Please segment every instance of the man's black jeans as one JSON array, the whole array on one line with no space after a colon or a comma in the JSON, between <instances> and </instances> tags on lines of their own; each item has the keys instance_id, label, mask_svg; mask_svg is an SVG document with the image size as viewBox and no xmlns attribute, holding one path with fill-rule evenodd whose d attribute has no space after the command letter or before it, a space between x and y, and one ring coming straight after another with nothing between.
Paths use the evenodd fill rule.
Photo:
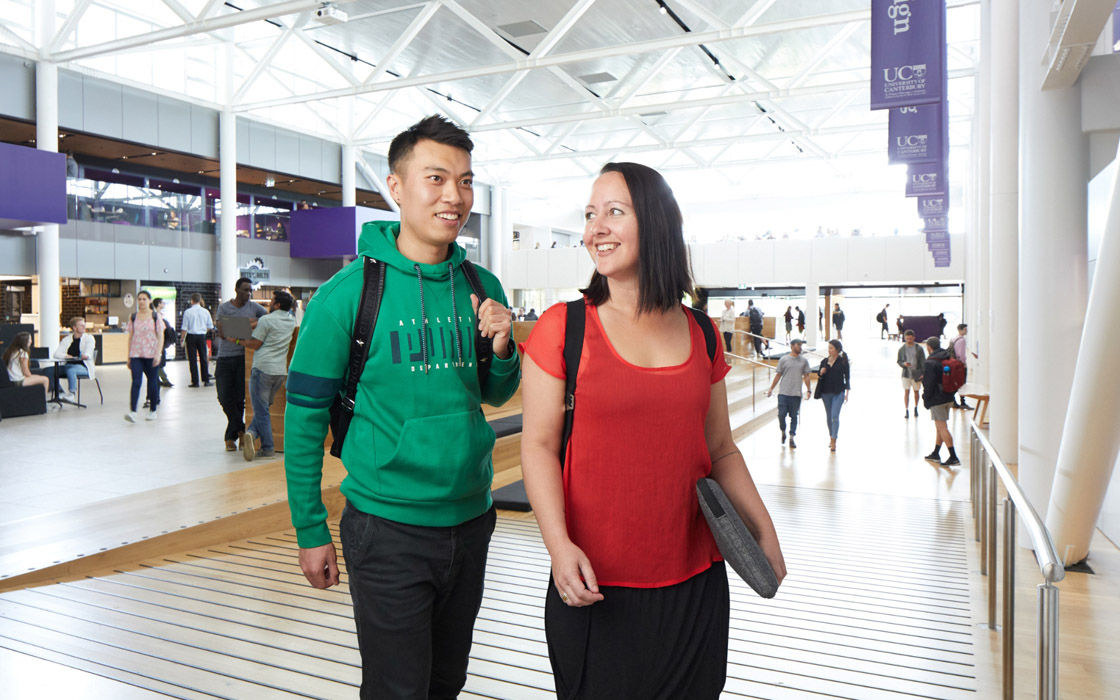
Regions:
<instances>
[{"instance_id":1,"label":"man's black jeans","mask_svg":"<svg viewBox=\"0 0 1120 700\"><path fill-rule=\"evenodd\" d=\"M227 425L224 439L228 441L236 441L241 433L245 431L244 416L245 394L245 359L242 355L237 357L219 357L216 364L215 375L217 398L227 418Z\"/></svg>"},{"instance_id":2,"label":"man's black jeans","mask_svg":"<svg viewBox=\"0 0 1120 700\"><path fill-rule=\"evenodd\" d=\"M488 545L496 523L495 509L454 527L428 527L403 524L361 512L347 502L340 525L342 544L363 666L361 698L384 700L427 698L435 699L456 698L465 683L474 624L481 604Z\"/></svg>"}]
</instances>

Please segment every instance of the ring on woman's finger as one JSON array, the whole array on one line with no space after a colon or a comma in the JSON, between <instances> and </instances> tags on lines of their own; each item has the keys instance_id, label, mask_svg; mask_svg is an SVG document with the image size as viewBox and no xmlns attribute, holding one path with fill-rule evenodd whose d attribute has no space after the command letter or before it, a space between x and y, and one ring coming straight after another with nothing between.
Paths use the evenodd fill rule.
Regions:
<instances>
[{"instance_id":1,"label":"ring on woman's finger","mask_svg":"<svg viewBox=\"0 0 1120 700\"><path fill-rule=\"evenodd\" d=\"M562 593L560 595L562 601L566 603L567 603L569 599L567 595L568 594Z\"/></svg>"}]
</instances>

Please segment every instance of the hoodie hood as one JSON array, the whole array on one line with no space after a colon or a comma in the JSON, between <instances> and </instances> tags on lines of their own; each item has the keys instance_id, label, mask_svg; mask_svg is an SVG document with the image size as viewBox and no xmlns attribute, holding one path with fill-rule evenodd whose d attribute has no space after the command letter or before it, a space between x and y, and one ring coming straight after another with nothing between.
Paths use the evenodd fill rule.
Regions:
<instances>
[{"instance_id":1,"label":"hoodie hood","mask_svg":"<svg viewBox=\"0 0 1120 700\"><path fill-rule=\"evenodd\" d=\"M466 257L466 251L456 243L450 244L451 254L446 260L435 264L426 264L414 262L401 254L397 248L397 238L400 232L400 223L395 221L374 221L365 223L362 227L358 242L358 253L383 261L389 266L413 276L417 275L417 267L424 279L445 281L449 279L451 269L457 269Z\"/></svg>"}]
</instances>

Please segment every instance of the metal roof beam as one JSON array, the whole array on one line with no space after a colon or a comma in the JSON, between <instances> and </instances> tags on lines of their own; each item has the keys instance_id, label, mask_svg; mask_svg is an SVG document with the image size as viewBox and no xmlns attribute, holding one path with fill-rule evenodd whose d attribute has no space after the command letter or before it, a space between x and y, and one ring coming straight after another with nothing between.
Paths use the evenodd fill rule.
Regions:
<instances>
[{"instance_id":1,"label":"metal roof beam","mask_svg":"<svg viewBox=\"0 0 1120 700\"><path fill-rule=\"evenodd\" d=\"M186 23L176 26L111 41L52 54L48 56L49 60L60 63L110 54L136 47L180 37L226 29L243 24L284 16L314 9L321 4L321 0L289 0L254 9Z\"/></svg>"},{"instance_id":2,"label":"metal roof beam","mask_svg":"<svg viewBox=\"0 0 1120 700\"><path fill-rule=\"evenodd\" d=\"M441 0L434 0L426 5L414 19L381 60L377 62L376 67L362 84L368 86L373 84L388 70L391 63L396 60L399 56L418 35L441 7Z\"/></svg>"},{"instance_id":3,"label":"metal roof beam","mask_svg":"<svg viewBox=\"0 0 1120 700\"><path fill-rule=\"evenodd\" d=\"M866 20L870 10L857 10L769 23L750 27L732 27L720 30L688 33L683 35L570 52L537 58L525 57L506 63L409 77L379 82L357 88L346 88L306 94L295 97L242 105L236 108L240 111L311 101L336 98L350 95L445 82L451 82L492 75L509 74L603 58L650 52L656 52L703 43L707 44L800 30L812 27L828 26Z\"/></svg>"},{"instance_id":4,"label":"metal roof beam","mask_svg":"<svg viewBox=\"0 0 1120 700\"><path fill-rule=\"evenodd\" d=\"M547 55L572 28L596 0L581 0L570 8L563 18L552 28L530 54L529 58L539 58ZM495 108L528 76L528 72L519 72L509 78L503 86L477 116L471 125L472 127L487 119ZM586 87L576 84L586 92ZM560 71L563 76L567 74Z\"/></svg>"},{"instance_id":5,"label":"metal roof beam","mask_svg":"<svg viewBox=\"0 0 1120 700\"><path fill-rule=\"evenodd\" d=\"M853 22L843 28L821 48L813 59L788 83L787 87L796 87L806 80L815 69L823 63L838 46L844 43L858 30L865 27L864 22Z\"/></svg>"},{"instance_id":6,"label":"metal roof beam","mask_svg":"<svg viewBox=\"0 0 1120 700\"><path fill-rule=\"evenodd\" d=\"M285 28L276 38L266 52L256 63L253 69L234 93L232 99L233 103L238 103L251 86L255 83L257 79L269 66L272 60L296 30L296 27L307 19L309 13L303 13L293 24Z\"/></svg>"},{"instance_id":7,"label":"metal roof beam","mask_svg":"<svg viewBox=\"0 0 1120 700\"><path fill-rule=\"evenodd\" d=\"M53 38L45 48L47 53L53 52L67 39L77 26L88 8L92 4L92 0L80 0L68 15L63 25L56 33Z\"/></svg>"}]
</instances>

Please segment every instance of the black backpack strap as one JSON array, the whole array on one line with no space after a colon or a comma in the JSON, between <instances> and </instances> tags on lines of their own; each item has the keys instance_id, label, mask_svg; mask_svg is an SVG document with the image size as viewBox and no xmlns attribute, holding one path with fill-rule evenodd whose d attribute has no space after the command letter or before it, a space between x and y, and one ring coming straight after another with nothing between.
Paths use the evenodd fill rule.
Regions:
<instances>
[{"instance_id":1,"label":"black backpack strap","mask_svg":"<svg viewBox=\"0 0 1120 700\"><path fill-rule=\"evenodd\" d=\"M564 402L565 415L559 456L562 471L565 463L567 448L571 435L574 417L576 383L584 339L586 312L585 300L581 298L566 303L566 316L565 339L563 353L566 374Z\"/></svg>"},{"instance_id":2,"label":"black backpack strap","mask_svg":"<svg viewBox=\"0 0 1120 700\"><path fill-rule=\"evenodd\" d=\"M487 337L483 336L476 322L475 331L476 365L480 389L485 386L488 377L493 354L492 339ZM480 309L483 302L488 298L484 290L476 268L470 260L464 259L460 266L472 291L478 299Z\"/></svg>"},{"instance_id":3,"label":"black backpack strap","mask_svg":"<svg viewBox=\"0 0 1120 700\"><path fill-rule=\"evenodd\" d=\"M706 346L707 354L711 363L714 363L717 347L717 340L711 319L702 311L693 307L687 307L700 327L704 335Z\"/></svg>"},{"instance_id":4,"label":"black backpack strap","mask_svg":"<svg viewBox=\"0 0 1120 700\"><path fill-rule=\"evenodd\" d=\"M370 343L377 318L384 289L386 263L363 255L364 259L362 292L351 340L346 383L337 403L337 415L332 415L332 432L334 437L331 448L331 454L340 458L344 439L354 412L356 390L368 357Z\"/></svg>"}]
</instances>

